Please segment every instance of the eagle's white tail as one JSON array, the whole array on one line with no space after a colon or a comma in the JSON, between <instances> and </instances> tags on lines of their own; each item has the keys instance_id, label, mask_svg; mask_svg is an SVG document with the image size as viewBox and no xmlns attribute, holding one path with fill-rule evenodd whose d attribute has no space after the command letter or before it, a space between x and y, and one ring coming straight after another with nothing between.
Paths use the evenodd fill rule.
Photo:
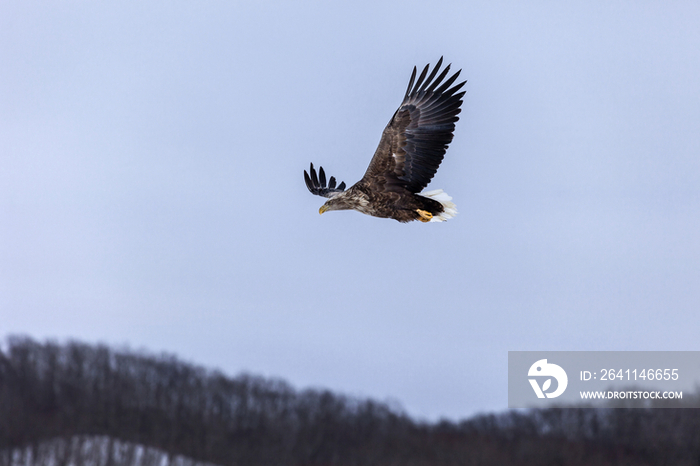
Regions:
<instances>
[{"instance_id":1,"label":"eagle's white tail","mask_svg":"<svg viewBox=\"0 0 700 466\"><path fill-rule=\"evenodd\" d=\"M442 213L436 215L429 221L434 222L441 222L454 217L457 213L456 205L451 200L453 198L446 193L441 189L425 192L423 192L419 195L433 199L441 203L444 209Z\"/></svg>"}]
</instances>

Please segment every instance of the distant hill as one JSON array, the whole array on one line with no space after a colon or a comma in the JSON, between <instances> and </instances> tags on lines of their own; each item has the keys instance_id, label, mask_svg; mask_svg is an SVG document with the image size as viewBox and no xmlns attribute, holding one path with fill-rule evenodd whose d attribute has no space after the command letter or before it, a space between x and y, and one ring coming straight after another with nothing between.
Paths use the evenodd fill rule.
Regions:
<instances>
[{"instance_id":1,"label":"distant hill","mask_svg":"<svg viewBox=\"0 0 700 466\"><path fill-rule=\"evenodd\" d=\"M228 377L218 372L184 363L171 355L156 356L77 343L40 343L28 338L10 337L0 355L0 466L191 466L207 463L222 465L500 465L546 465L667 464L697 466L700 462L700 412L695 409L556 409L510 412L475 417L461 422L422 423L373 400L352 398L321 390L297 391L285 382L247 375Z\"/></svg>"}]
</instances>

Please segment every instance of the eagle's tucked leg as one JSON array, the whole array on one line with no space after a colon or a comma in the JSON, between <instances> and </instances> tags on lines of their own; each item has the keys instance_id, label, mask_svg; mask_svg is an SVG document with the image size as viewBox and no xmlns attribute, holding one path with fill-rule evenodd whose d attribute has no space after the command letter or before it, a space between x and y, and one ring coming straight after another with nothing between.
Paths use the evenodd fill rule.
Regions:
<instances>
[{"instance_id":1,"label":"eagle's tucked leg","mask_svg":"<svg viewBox=\"0 0 700 466\"><path fill-rule=\"evenodd\" d=\"M416 209L416 212L421 216L417 219L423 222L430 222L433 217L433 215L429 212L424 210L418 209Z\"/></svg>"}]
</instances>

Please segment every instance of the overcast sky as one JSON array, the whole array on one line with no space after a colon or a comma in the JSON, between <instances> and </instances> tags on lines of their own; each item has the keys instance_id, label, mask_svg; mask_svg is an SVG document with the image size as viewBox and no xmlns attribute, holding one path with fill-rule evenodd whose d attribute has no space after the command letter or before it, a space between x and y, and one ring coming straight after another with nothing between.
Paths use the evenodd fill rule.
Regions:
<instances>
[{"instance_id":1,"label":"overcast sky","mask_svg":"<svg viewBox=\"0 0 700 466\"><path fill-rule=\"evenodd\" d=\"M186 360L235 375L242 371L283 378L298 388L318 387L400 403L409 414L425 419L456 418L507 407L507 351L512 350L699 350L700 304L700 5L696 2L409 2L248 2L2 1L0 11L0 335L23 334L39 339L78 340L174 353ZM307 192L302 176L310 161L350 185L363 175L384 127L402 99L412 69L443 57L469 81L454 141L429 189L442 188L453 197L460 215L445 223L405 224L349 212L317 213L324 200Z\"/></svg>"}]
</instances>

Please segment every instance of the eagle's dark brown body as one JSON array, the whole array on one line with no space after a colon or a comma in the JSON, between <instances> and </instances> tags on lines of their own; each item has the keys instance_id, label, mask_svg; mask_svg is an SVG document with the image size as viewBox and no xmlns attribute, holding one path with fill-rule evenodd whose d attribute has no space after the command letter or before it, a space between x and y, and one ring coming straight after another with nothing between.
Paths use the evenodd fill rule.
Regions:
<instances>
[{"instance_id":1,"label":"eagle's dark brown body","mask_svg":"<svg viewBox=\"0 0 700 466\"><path fill-rule=\"evenodd\" d=\"M430 198L408 192L375 190L371 188L371 184L365 183L361 180L343 193L342 197L333 199L325 204L333 206L329 210L355 210L368 215L384 218L392 218L401 222L406 222L422 219L417 210L429 211L433 217L443 212L444 208L441 203Z\"/></svg>"},{"instance_id":2,"label":"eagle's dark brown body","mask_svg":"<svg viewBox=\"0 0 700 466\"><path fill-rule=\"evenodd\" d=\"M464 92L457 93L466 82L450 87L459 75L459 70L440 85L450 69L449 65L435 78L442 62L442 57L426 80L429 66L426 66L414 86L416 72L414 68L403 102L391 119L384 131L378 147L363 178L345 192L343 183L336 188L335 178L331 177L327 186L324 170L320 168L318 177L311 164L310 175L304 172L307 186L311 193L330 198L319 211L340 210L354 210L377 217L390 218L403 222L415 220L428 221L441 221L454 216L457 210L449 197L440 190L419 194L428 184L437 170L452 139Z\"/></svg>"}]
</instances>

